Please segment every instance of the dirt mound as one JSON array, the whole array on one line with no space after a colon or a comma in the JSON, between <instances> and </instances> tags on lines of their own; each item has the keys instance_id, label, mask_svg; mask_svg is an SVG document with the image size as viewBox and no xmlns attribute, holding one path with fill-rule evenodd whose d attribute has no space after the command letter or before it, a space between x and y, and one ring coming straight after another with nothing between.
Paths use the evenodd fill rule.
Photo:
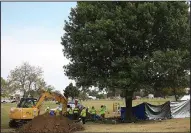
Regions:
<instances>
[{"instance_id":1,"label":"dirt mound","mask_svg":"<svg viewBox=\"0 0 191 133\"><path fill-rule=\"evenodd\" d=\"M29 122L25 125L22 128L18 129L18 133L27 133L32 132L30 133L36 132L40 133L41 132L45 133L49 132L62 133L69 133L77 131L80 131L84 129L82 125L78 123L75 123L67 118L63 116L52 116L45 114L44 115L40 115L36 117L31 121Z\"/></svg>"}]
</instances>

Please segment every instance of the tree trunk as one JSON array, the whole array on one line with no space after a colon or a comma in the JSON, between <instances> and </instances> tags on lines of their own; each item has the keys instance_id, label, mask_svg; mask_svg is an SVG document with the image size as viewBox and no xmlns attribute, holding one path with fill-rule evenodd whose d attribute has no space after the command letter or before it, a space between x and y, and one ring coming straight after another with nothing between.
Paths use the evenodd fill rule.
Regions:
<instances>
[{"instance_id":1,"label":"tree trunk","mask_svg":"<svg viewBox=\"0 0 191 133\"><path fill-rule=\"evenodd\" d=\"M29 84L29 88L28 92L30 93L27 94L31 96L31 83L32 85L31 81Z\"/></svg>"},{"instance_id":2,"label":"tree trunk","mask_svg":"<svg viewBox=\"0 0 191 133\"><path fill-rule=\"evenodd\" d=\"M26 90L22 91L24 92L23 97L28 97L26 96L27 94Z\"/></svg>"},{"instance_id":3,"label":"tree trunk","mask_svg":"<svg viewBox=\"0 0 191 133\"><path fill-rule=\"evenodd\" d=\"M71 97L72 98L72 102L75 100L73 99L75 98Z\"/></svg>"},{"instance_id":4,"label":"tree trunk","mask_svg":"<svg viewBox=\"0 0 191 133\"><path fill-rule=\"evenodd\" d=\"M130 92L126 91L125 96L126 110L125 121L128 122L133 122L134 121L133 117L132 108L132 104L133 92Z\"/></svg>"},{"instance_id":5,"label":"tree trunk","mask_svg":"<svg viewBox=\"0 0 191 133\"><path fill-rule=\"evenodd\" d=\"M178 101L178 98L176 93L176 89L174 88L173 87L174 97L175 95L175 100Z\"/></svg>"}]
</instances>

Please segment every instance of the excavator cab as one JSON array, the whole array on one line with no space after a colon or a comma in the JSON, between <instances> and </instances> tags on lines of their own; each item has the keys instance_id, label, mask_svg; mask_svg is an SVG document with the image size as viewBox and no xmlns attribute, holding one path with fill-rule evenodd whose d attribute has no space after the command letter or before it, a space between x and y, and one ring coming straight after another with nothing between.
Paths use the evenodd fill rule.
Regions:
<instances>
[{"instance_id":1,"label":"excavator cab","mask_svg":"<svg viewBox=\"0 0 191 133\"><path fill-rule=\"evenodd\" d=\"M19 108L31 108L36 105L37 101L37 99L33 98L23 98L19 101L21 102L16 106Z\"/></svg>"}]
</instances>

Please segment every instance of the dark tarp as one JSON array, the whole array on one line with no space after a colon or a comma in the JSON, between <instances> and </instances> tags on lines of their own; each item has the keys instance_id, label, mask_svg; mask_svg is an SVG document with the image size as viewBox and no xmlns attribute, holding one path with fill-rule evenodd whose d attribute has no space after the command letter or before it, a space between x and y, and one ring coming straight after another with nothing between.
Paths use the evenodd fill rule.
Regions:
<instances>
[{"instance_id":1,"label":"dark tarp","mask_svg":"<svg viewBox=\"0 0 191 133\"><path fill-rule=\"evenodd\" d=\"M125 111L126 113L126 107L121 107L121 112L120 110L121 114L121 119L124 120L126 115Z\"/></svg>"},{"instance_id":2,"label":"dark tarp","mask_svg":"<svg viewBox=\"0 0 191 133\"><path fill-rule=\"evenodd\" d=\"M143 104L140 104L132 108L133 112L133 114L137 119L144 120L147 118L145 114L145 103L141 103Z\"/></svg>"},{"instance_id":3,"label":"dark tarp","mask_svg":"<svg viewBox=\"0 0 191 133\"><path fill-rule=\"evenodd\" d=\"M171 114L172 118L183 118L190 117L190 100L186 100L188 101L174 102L170 102L171 112Z\"/></svg>"},{"instance_id":4,"label":"dark tarp","mask_svg":"<svg viewBox=\"0 0 191 133\"><path fill-rule=\"evenodd\" d=\"M169 101L161 105L157 105L156 107L156 105L152 105L148 103L145 103L145 111L146 115L149 120L158 119L164 119L171 118L170 102Z\"/></svg>"},{"instance_id":5,"label":"dark tarp","mask_svg":"<svg viewBox=\"0 0 191 133\"><path fill-rule=\"evenodd\" d=\"M147 118L145 114L145 104L143 103L141 104L140 104L136 106L132 107L132 110L133 114L137 119L144 120ZM121 118L124 119L126 115L125 113L126 111L126 107L121 107Z\"/></svg>"}]
</instances>

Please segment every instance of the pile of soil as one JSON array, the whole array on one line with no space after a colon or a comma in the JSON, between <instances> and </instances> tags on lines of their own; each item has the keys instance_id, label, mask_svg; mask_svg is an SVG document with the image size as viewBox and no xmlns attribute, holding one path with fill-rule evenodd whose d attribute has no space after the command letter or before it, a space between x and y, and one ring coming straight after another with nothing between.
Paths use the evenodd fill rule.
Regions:
<instances>
[{"instance_id":1,"label":"pile of soil","mask_svg":"<svg viewBox=\"0 0 191 133\"><path fill-rule=\"evenodd\" d=\"M28 132L34 133L32 132L39 133L41 132L45 133L49 132L58 133L71 133L76 131L80 131L84 130L83 126L81 124L77 123L75 123L67 118L63 116L52 116L45 114L44 115L40 115L34 118L33 120L29 122L17 131L19 133L30 133Z\"/></svg>"}]
</instances>

